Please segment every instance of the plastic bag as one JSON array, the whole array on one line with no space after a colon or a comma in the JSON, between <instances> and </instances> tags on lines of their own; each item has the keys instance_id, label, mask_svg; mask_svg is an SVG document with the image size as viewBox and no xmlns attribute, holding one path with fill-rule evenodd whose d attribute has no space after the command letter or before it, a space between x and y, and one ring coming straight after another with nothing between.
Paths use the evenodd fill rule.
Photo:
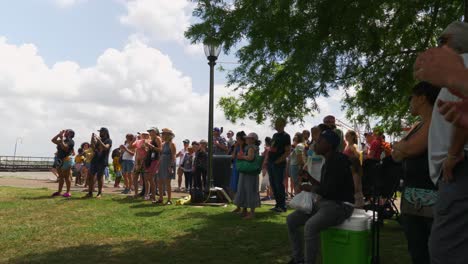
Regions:
<instances>
[{"instance_id":1,"label":"plastic bag","mask_svg":"<svg viewBox=\"0 0 468 264\"><path fill-rule=\"evenodd\" d=\"M311 192L307 192L303 191L298 194L290 201L289 205L290 207L295 209L309 214L312 212L313 206L313 201L315 197L315 194Z\"/></svg>"}]
</instances>

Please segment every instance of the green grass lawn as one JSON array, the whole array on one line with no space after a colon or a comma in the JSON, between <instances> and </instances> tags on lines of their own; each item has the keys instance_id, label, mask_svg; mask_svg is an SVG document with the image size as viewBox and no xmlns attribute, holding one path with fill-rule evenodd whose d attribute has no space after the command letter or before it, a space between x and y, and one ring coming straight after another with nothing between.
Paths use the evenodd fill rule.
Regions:
<instances>
[{"instance_id":1,"label":"green grass lawn","mask_svg":"<svg viewBox=\"0 0 468 264\"><path fill-rule=\"evenodd\" d=\"M230 212L234 207L154 206L142 200L134 200L115 195L105 195L102 200L73 198L69 200L61 198L49 198L51 191L43 189L27 189L0 187L0 263L244 263L286 263L289 259L289 246L285 223L286 214L278 215L268 211L269 207L265 206L258 210L257 219L250 221L244 221ZM406 249L406 243L401 229L395 221L385 223L381 240L382 256L382 263L410 263Z\"/></svg>"}]
</instances>

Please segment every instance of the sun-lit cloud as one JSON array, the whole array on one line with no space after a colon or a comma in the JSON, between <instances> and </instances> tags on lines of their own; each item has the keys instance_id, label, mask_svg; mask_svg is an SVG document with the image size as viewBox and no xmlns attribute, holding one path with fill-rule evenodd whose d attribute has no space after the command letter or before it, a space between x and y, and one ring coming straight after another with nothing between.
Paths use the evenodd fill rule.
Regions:
<instances>
[{"instance_id":1,"label":"sun-lit cloud","mask_svg":"<svg viewBox=\"0 0 468 264\"><path fill-rule=\"evenodd\" d=\"M129 0L124 2L126 13L120 17L120 22L124 25L130 26L140 33L157 42L174 42L183 47L185 52L190 55L198 55L203 53L203 49L198 45L192 45L184 38L184 33L190 26L192 17L191 16L194 6L194 4L186 0Z\"/></svg>"}]
</instances>

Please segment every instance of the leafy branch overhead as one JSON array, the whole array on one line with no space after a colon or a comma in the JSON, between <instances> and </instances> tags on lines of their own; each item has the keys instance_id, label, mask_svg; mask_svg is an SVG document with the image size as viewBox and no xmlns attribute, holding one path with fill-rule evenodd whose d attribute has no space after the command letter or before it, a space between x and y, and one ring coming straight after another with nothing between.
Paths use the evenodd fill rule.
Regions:
<instances>
[{"instance_id":1,"label":"leafy branch overhead","mask_svg":"<svg viewBox=\"0 0 468 264\"><path fill-rule=\"evenodd\" d=\"M407 97L415 82L412 76L412 65L418 53L435 44L436 38L445 26L463 16L463 0L370 0L366 1L348 0L339 1L329 0L265 0L261 1L241 0L198 0L194 15L202 21L191 26L185 35L193 42L212 41L222 43L226 54L235 49L240 65L228 73L228 84L241 96L224 98L219 102L229 120L235 121L240 118L249 118L261 123L268 117L284 116L295 122L302 121L305 116L314 114L319 110L315 101L319 96L327 96L332 89L343 89L346 94L344 102L349 117L359 120L364 120L369 117L378 117L389 131L396 131L400 128L401 120L406 118L408 106Z\"/></svg>"}]
</instances>

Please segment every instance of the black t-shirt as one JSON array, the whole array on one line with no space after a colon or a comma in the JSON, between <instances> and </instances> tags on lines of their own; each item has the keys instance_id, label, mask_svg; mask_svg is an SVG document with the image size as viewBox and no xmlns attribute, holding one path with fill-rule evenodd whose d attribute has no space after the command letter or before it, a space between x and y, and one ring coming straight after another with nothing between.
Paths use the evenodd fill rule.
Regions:
<instances>
[{"instance_id":1,"label":"black t-shirt","mask_svg":"<svg viewBox=\"0 0 468 264\"><path fill-rule=\"evenodd\" d=\"M149 149L145 158L145 165L146 167L150 167L152 162L156 160L159 160L159 153L157 150L153 149ZM152 140L154 141L151 141L151 145L158 147L158 145L156 140Z\"/></svg>"},{"instance_id":2,"label":"black t-shirt","mask_svg":"<svg viewBox=\"0 0 468 264\"><path fill-rule=\"evenodd\" d=\"M194 163L196 169L207 169L208 159L208 155L206 152L202 151L198 151L196 154L195 158Z\"/></svg>"},{"instance_id":3,"label":"black t-shirt","mask_svg":"<svg viewBox=\"0 0 468 264\"><path fill-rule=\"evenodd\" d=\"M269 160L270 162L274 162L283 155L284 155L286 147L291 145L291 139L290 135L285 132L274 133L272 140L271 145L269 152ZM280 165L285 165L287 161L283 161Z\"/></svg>"},{"instance_id":4,"label":"black t-shirt","mask_svg":"<svg viewBox=\"0 0 468 264\"><path fill-rule=\"evenodd\" d=\"M93 158L91 163L96 164L107 166L108 164L109 154L112 147L112 140L110 139L106 139L102 141L104 145L109 145L109 149L105 149L102 145L101 147L100 144L96 144L98 145L96 149L94 150L95 154Z\"/></svg>"},{"instance_id":5,"label":"black t-shirt","mask_svg":"<svg viewBox=\"0 0 468 264\"><path fill-rule=\"evenodd\" d=\"M351 169L351 163L348 157L340 152L336 152L330 159L325 161L325 163L322 167L321 176L321 181L316 192L324 198L324 199L337 201L344 202L354 203L354 183L352 174Z\"/></svg>"},{"instance_id":6,"label":"black t-shirt","mask_svg":"<svg viewBox=\"0 0 468 264\"><path fill-rule=\"evenodd\" d=\"M67 150L62 149L61 145L57 145L57 158L59 159L63 159L69 156L73 153L74 146L75 144L73 140L71 139L66 139L62 142L69 147L68 148Z\"/></svg>"}]
</instances>

